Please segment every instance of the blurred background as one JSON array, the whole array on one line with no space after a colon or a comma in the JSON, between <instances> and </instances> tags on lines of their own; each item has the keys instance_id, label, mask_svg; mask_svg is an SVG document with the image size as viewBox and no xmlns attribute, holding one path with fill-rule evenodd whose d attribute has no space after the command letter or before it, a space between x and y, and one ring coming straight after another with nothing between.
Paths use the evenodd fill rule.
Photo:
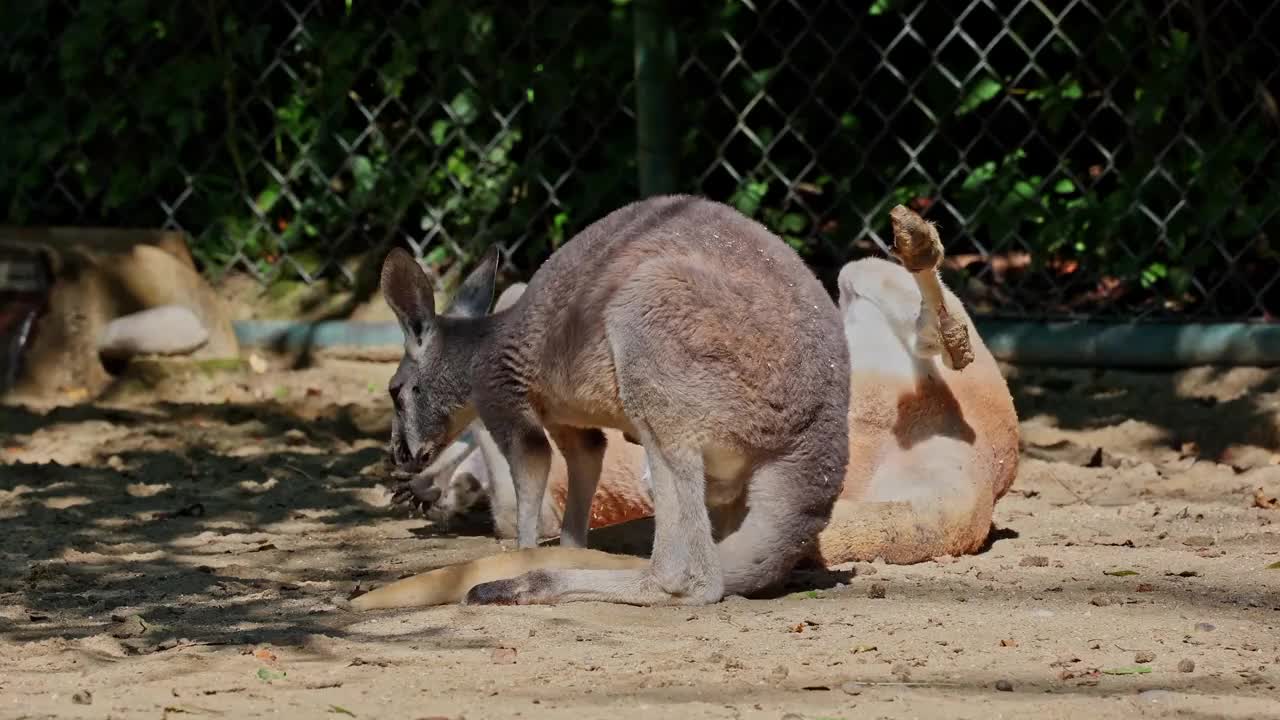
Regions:
<instances>
[{"instance_id":1,"label":"blurred background","mask_svg":"<svg viewBox=\"0 0 1280 720\"><path fill-rule=\"evenodd\" d=\"M904 202L939 224L950 255L946 277L979 316L1020 319L1271 320L1280 309L1276 236L1280 206L1278 67L1274 2L1192 0L907 2L898 0L720 0L696 3L637 0L454 2L446 0L14 1L0 49L5 86L18 90L0 100L0 199L8 225L177 229L185 232L199 271L216 285L237 280L281 297L304 287L365 297L376 291L376 267L391 244L409 248L448 284L494 242L507 249L507 280L526 278L548 254L588 223L642 195L671 191L704 193L762 221L792 244L831 286L842 262L885 250L889 207Z\"/></svg>"}]
</instances>

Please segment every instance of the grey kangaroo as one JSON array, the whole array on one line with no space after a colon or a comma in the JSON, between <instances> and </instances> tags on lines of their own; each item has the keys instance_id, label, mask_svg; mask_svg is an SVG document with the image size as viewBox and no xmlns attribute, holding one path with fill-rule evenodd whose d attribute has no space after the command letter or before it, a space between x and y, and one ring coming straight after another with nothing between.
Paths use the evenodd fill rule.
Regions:
<instances>
[{"instance_id":1,"label":"grey kangaroo","mask_svg":"<svg viewBox=\"0 0 1280 720\"><path fill-rule=\"evenodd\" d=\"M592 600L643 605L715 603L728 594L749 595L774 587L808 554L830 517L848 462L849 357L839 311L822 286L793 250L766 228L725 205L692 196L660 196L628 205L591 224L556 251L533 275L523 295L509 308L489 314L495 291L498 254L492 249L463 283L445 316L435 314L431 281L406 251L395 249L384 260L381 289L405 332L405 353L388 387L400 421L392 444L397 462L407 471L426 466L478 416L509 463L515 486L518 547L533 548L551 460L549 436L565 457L569 477L560 541L566 547L586 547L591 503L601 470L606 428L617 429L643 446L651 467L655 530L651 559L647 569L543 569L474 586L464 601L470 604L528 604Z\"/></svg>"}]
</instances>

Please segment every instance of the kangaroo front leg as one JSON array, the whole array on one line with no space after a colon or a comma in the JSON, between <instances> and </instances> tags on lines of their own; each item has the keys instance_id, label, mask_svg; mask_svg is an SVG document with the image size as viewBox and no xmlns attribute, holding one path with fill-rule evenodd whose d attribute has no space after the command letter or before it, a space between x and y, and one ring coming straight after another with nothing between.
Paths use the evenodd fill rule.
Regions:
<instances>
[{"instance_id":1,"label":"kangaroo front leg","mask_svg":"<svg viewBox=\"0 0 1280 720\"><path fill-rule=\"evenodd\" d=\"M646 433L644 440L654 484L655 535L650 567L645 570L537 570L509 579L478 584L468 591L465 604L550 604L575 601L599 601L640 605L660 605L667 604L700 605L718 602L724 594L724 578L718 551L711 535L710 523L704 500L705 486L701 453L697 450L659 448Z\"/></svg>"},{"instance_id":2,"label":"kangaroo front leg","mask_svg":"<svg viewBox=\"0 0 1280 720\"><path fill-rule=\"evenodd\" d=\"M561 522L560 545L564 547L586 548L587 544L593 498L599 482L607 442L604 433L597 429L582 429L563 426L548 427L548 433L565 458L567 472L567 494Z\"/></svg>"},{"instance_id":3,"label":"kangaroo front leg","mask_svg":"<svg viewBox=\"0 0 1280 720\"><path fill-rule=\"evenodd\" d=\"M551 449L544 432L534 424L519 428L507 430L498 441L503 448L510 469L515 492L517 546L522 549L536 547L539 535L539 521L543 499L546 493L551 462Z\"/></svg>"}]
</instances>

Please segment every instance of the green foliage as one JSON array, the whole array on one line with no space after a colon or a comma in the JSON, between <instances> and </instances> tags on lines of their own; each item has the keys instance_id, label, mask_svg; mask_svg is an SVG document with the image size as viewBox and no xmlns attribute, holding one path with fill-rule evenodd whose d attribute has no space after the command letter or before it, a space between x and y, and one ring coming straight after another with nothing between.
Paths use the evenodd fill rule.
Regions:
<instances>
[{"instance_id":1,"label":"green foliage","mask_svg":"<svg viewBox=\"0 0 1280 720\"><path fill-rule=\"evenodd\" d=\"M11 15L18 19L4 73L27 90L0 98L0 126L23 142L0 144L0 199L11 222L161 225L172 219L196 234L192 252L211 273L239 263L270 279L323 275L387 237L427 237L428 259L442 265L471 258L495 240L510 245L526 233L525 257L541 255L606 207L630 200L633 170L621 157L634 156L634 139L627 132L602 132L603 142L580 148L576 140L627 118L575 114L576 104L614 107L615 88L631 77L630 47L614 40L630 29L624 2L604 11L549 7L535 16L502 2L346 3L314 7L300 23L284 3L245 3L211 0L193 6L148 0L91 0L72 13L57 12L50 4L26 0ZM578 88L578 74L590 67L595 85ZM559 133L563 146L540 142Z\"/></svg>"},{"instance_id":2,"label":"green foliage","mask_svg":"<svg viewBox=\"0 0 1280 720\"><path fill-rule=\"evenodd\" d=\"M273 280L330 275L384 240L415 239L436 269L474 257L492 241L520 247L513 261L527 272L586 223L635 197L635 127L629 113L633 69L631 1L513 4L500 2L320 3L299 19L283 3L213 0L187 5L148 0L88 0L75 6L16 0L0 73L21 92L0 97L0 125L12 141L0 144L0 201L9 222L146 226L175 222L195 233L194 252L209 272L240 265ZM1104 21L1089 13L1070 13L1051 26L1034 11L999 19L984 13L916 12L894 0L818 4L799 14L786 5L724 2L673 4L683 65L677 105L682 188L725 200L774 229L830 280L844 259L870 250L863 227L884 235L889 205L907 203L940 220L951 252L1030 252L1034 268L1076 266L1081 277L1121 277L1157 300L1179 307L1224 277L1223 254L1274 261L1280 190L1273 128L1259 108L1274 57L1220 15L1202 27L1191 11L1158 2L1128 3ZM957 22L984 50L983 66L953 31Z\"/></svg>"}]
</instances>

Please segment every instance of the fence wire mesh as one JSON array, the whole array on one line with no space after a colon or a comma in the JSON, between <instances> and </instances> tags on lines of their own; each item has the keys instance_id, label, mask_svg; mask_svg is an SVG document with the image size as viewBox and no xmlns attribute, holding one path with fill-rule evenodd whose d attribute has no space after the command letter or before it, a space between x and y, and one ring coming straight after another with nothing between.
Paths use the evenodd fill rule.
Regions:
<instances>
[{"instance_id":1,"label":"fence wire mesh","mask_svg":"<svg viewBox=\"0 0 1280 720\"><path fill-rule=\"evenodd\" d=\"M904 202L938 223L949 249L947 278L978 314L1027 318L1270 319L1280 310L1276 237L1280 199L1280 110L1275 99L1280 50L1266 30L1279 4L1195 0L898 2L894 0L728 0L667 6L679 49L671 121L680 135L672 158L681 189L728 201L785 237L830 284L845 260L886 250L888 208ZM265 282L322 280L368 287L381 254L393 243L411 248L435 273L463 267L491 242L505 246L511 271L525 275L573 232L638 195L632 2L352 2L289 0L171 4L148 0L51 3L26 0L2 40L8 86L26 90L1 102L0 197L14 223L158 226L188 230L196 256L210 273L250 272Z\"/></svg>"}]
</instances>

